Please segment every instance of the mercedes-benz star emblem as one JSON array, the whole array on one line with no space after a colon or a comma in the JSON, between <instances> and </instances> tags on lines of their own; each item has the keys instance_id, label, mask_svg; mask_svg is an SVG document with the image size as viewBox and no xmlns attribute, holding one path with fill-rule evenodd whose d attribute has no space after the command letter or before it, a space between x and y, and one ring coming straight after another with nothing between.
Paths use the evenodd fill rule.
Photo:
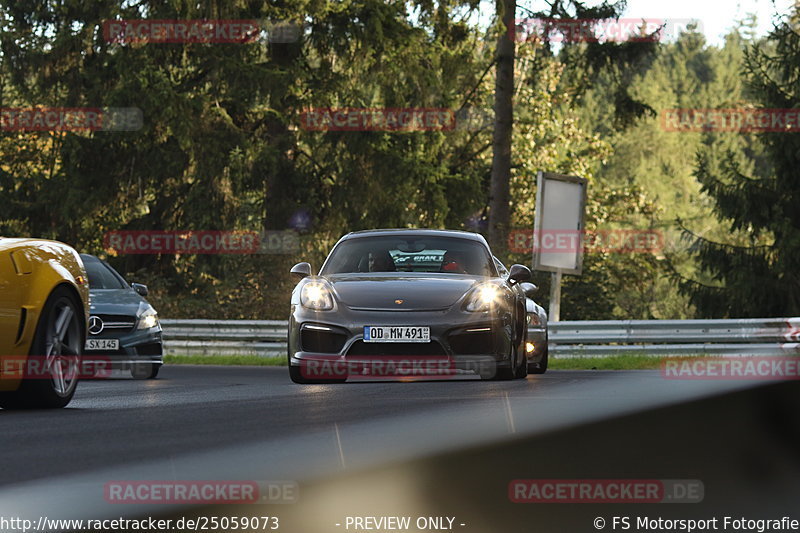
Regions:
<instances>
[{"instance_id":1,"label":"mercedes-benz star emblem","mask_svg":"<svg viewBox=\"0 0 800 533\"><path fill-rule=\"evenodd\" d=\"M101 333L104 328L104 324L101 318L97 316L90 316L89 321L89 333L93 335L97 335Z\"/></svg>"}]
</instances>

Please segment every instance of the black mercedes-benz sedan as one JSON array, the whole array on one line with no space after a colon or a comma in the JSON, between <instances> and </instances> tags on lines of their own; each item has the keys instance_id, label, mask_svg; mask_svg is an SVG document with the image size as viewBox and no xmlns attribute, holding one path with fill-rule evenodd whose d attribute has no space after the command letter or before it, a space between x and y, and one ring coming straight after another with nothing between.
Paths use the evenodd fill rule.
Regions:
<instances>
[{"instance_id":1,"label":"black mercedes-benz sedan","mask_svg":"<svg viewBox=\"0 0 800 533\"><path fill-rule=\"evenodd\" d=\"M527 337L526 296L520 284L531 279L531 271L523 265L513 265L505 276L501 276L488 245L482 235L458 231L407 229L361 231L345 235L334 246L317 275L313 275L309 262L298 263L290 271L302 278L292 292L288 345L290 378L297 383L341 382L349 379L446 378L473 374L485 379L506 379L521 378L527 375L526 341Z\"/></svg>"},{"instance_id":2,"label":"black mercedes-benz sedan","mask_svg":"<svg viewBox=\"0 0 800 533\"><path fill-rule=\"evenodd\" d=\"M162 330L156 311L145 299L148 293L146 285L135 283L130 284L106 262L93 255L81 254L89 279L90 313L84 359L111 362L111 368L129 369L135 379L151 379L156 377L163 362Z\"/></svg>"}]
</instances>

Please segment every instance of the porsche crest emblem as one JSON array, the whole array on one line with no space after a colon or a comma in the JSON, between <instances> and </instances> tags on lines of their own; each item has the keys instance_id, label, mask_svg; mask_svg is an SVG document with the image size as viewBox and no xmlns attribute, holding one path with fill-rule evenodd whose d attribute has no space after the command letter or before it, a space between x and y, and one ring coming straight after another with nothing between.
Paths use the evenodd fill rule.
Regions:
<instances>
[{"instance_id":1,"label":"porsche crest emblem","mask_svg":"<svg viewBox=\"0 0 800 533\"><path fill-rule=\"evenodd\" d=\"M393 302L395 302L395 304L399 305L403 304L404 300L402 299L397 299Z\"/></svg>"}]
</instances>

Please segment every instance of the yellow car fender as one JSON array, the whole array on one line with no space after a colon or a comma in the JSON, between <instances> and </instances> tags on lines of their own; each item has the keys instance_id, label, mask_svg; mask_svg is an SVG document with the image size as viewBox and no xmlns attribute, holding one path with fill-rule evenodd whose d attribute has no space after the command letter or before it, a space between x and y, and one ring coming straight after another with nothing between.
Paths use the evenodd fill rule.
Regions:
<instances>
[{"instance_id":1,"label":"yellow car fender","mask_svg":"<svg viewBox=\"0 0 800 533\"><path fill-rule=\"evenodd\" d=\"M84 338L86 333L89 313L89 295L88 278L82 262L76 251L67 245L60 242L36 239L15 239L1 238L0 243L0 357L18 362L30 354L38 322L48 297L59 285L68 287L82 307L84 314L82 322ZM14 390L19 384L19 380L6 376L0 383L0 390ZM0 374L4 369L0 365Z\"/></svg>"}]
</instances>

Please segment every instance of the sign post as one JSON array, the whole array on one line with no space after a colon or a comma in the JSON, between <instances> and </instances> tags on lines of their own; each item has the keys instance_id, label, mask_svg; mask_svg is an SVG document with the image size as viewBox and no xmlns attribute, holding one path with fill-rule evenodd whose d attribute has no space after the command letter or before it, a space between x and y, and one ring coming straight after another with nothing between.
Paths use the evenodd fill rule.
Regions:
<instances>
[{"instance_id":1,"label":"sign post","mask_svg":"<svg viewBox=\"0 0 800 533\"><path fill-rule=\"evenodd\" d=\"M537 190L533 242L533 266L535 270L552 272L549 315L548 321L560 321L561 280L563 274L580 275L582 271L584 222L588 180L579 177L550 173L539 171L537 177Z\"/></svg>"}]
</instances>

